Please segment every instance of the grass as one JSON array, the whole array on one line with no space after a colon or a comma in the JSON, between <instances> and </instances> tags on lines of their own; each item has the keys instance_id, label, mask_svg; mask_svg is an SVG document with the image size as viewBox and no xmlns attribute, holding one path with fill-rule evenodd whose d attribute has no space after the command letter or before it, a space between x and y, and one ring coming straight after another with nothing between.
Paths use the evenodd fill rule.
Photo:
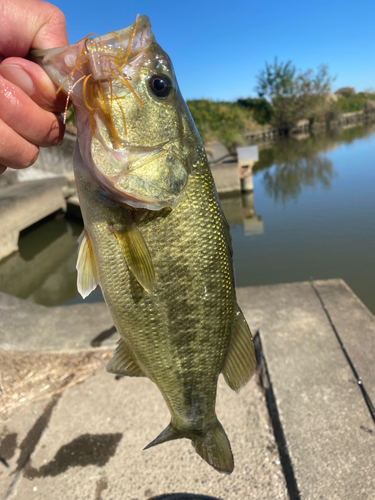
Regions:
<instances>
[{"instance_id":1,"label":"grass","mask_svg":"<svg viewBox=\"0 0 375 500\"><path fill-rule=\"evenodd\" d=\"M45 352L29 353L6 351L0 351L0 420L8 418L15 409L27 406L37 401L48 398L80 383L93 374L98 367L106 364L113 355L109 351L67 353L51 353Z\"/></svg>"},{"instance_id":2,"label":"grass","mask_svg":"<svg viewBox=\"0 0 375 500\"><path fill-rule=\"evenodd\" d=\"M204 144L217 139L229 148L248 143L245 135L246 131L261 127L254 119L253 111L235 102L219 102L203 99L198 100L192 100L186 101L198 130Z\"/></svg>"}]
</instances>

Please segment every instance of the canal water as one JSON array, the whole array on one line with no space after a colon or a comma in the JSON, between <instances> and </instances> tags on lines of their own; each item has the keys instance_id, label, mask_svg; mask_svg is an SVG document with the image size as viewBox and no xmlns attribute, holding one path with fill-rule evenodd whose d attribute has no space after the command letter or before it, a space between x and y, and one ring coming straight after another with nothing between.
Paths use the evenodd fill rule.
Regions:
<instances>
[{"instance_id":1,"label":"canal water","mask_svg":"<svg viewBox=\"0 0 375 500\"><path fill-rule=\"evenodd\" d=\"M283 140L273 144L259 146L259 160L253 168L254 192L239 196L222 198L222 205L231 227L237 286L245 286L283 283L316 279L343 278L371 311L375 314L375 130L359 126L322 135L295 139ZM76 277L75 268L77 245L76 240L82 229L82 224L59 217L45 220L23 232L20 237L19 252L11 256L0 265L0 290L45 305L69 304L81 302L75 286ZM98 289L85 300L90 302L103 300Z\"/></svg>"}]
</instances>

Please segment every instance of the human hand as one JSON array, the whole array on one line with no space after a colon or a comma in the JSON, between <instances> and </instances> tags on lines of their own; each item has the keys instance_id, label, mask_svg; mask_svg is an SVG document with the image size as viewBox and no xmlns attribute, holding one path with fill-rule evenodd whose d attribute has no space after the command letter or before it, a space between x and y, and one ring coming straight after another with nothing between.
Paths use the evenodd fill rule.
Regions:
<instances>
[{"instance_id":1,"label":"human hand","mask_svg":"<svg viewBox=\"0 0 375 500\"><path fill-rule=\"evenodd\" d=\"M38 0L0 0L0 16L2 20L0 35L0 175L8 167L18 169L25 168L33 164L37 159L40 146L52 146L61 143L65 129L60 113L64 110L65 98L62 94L56 95L56 88L48 76L37 64L24 59L32 49L45 49L68 45L64 16L58 8L46 2Z\"/></svg>"}]
</instances>

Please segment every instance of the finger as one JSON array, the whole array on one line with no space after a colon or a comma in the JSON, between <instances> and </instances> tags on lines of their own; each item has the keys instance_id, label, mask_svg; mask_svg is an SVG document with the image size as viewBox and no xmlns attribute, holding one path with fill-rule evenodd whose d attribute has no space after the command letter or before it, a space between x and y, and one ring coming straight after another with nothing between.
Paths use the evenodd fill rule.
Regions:
<instances>
[{"instance_id":1,"label":"finger","mask_svg":"<svg viewBox=\"0 0 375 500\"><path fill-rule=\"evenodd\" d=\"M0 120L0 169L8 167L19 169L25 168L31 166L36 161L39 152L39 148L22 137L6 124Z\"/></svg>"},{"instance_id":2,"label":"finger","mask_svg":"<svg viewBox=\"0 0 375 500\"><path fill-rule=\"evenodd\" d=\"M58 8L49 3L37 0L1 0L0 5L1 18L8 21L2 24L0 35L0 61L10 56L26 57L31 49L45 49L68 45L64 16Z\"/></svg>"},{"instance_id":3,"label":"finger","mask_svg":"<svg viewBox=\"0 0 375 500\"><path fill-rule=\"evenodd\" d=\"M58 112L63 112L65 109L66 98L62 93L56 94L57 88L42 68L33 62L19 58L12 57L4 60L0 65L0 75L24 91L28 96L32 98L34 102L47 111Z\"/></svg>"},{"instance_id":4,"label":"finger","mask_svg":"<svg viewBox=\"0 0 375 500\"><path fill-rule=\"evenodd\" d=\"M66 31L66 24L64 14L55 6L46 2L38 0L35 16L36 21L33 26L38 28L35 34L31 47L33 49L46 49L64 46L69 44Z\"/></svg>"},{"instance_id":5,"label":"finger","mask_svg":"<svg viewBox=\"0 0 375 500\"><path fill-rule=\"evenodd\" d=\"M57 145L62 142L65 128L62 122L62 117L53 113L44 110L39 106L18 87L1 77L0 78L0 119L26 140L40 146L44 147Z\"/></svg>"}]
</instances>

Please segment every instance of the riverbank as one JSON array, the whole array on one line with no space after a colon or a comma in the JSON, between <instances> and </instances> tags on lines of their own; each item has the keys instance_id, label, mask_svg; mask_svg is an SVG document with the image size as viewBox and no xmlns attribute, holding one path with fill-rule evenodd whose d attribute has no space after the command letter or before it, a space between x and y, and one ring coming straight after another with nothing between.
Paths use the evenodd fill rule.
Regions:
<instances>
[{"instance_id":1,"label":"riverbank","mask_svg":"<svg viewBox=\"0 0 375 500\"><path fill-rule=\"evenodd\" d=\"M272 124L272 106L264 99L240 99L236 102L216 102L205 99L191 101L187 102L191 113L204 143L215 141L221 141L233 154L236 147L251 143L260 143L274 141L285 136L285 132ZM375 94L364 94L347 97L331 94L323 105L310 117L298 121L294 127L289 130L289 136L303 136L307 134L316 133L340 127L354 126L363 123L373 123L375 119Z\"/></svg>"}]
</instances>

